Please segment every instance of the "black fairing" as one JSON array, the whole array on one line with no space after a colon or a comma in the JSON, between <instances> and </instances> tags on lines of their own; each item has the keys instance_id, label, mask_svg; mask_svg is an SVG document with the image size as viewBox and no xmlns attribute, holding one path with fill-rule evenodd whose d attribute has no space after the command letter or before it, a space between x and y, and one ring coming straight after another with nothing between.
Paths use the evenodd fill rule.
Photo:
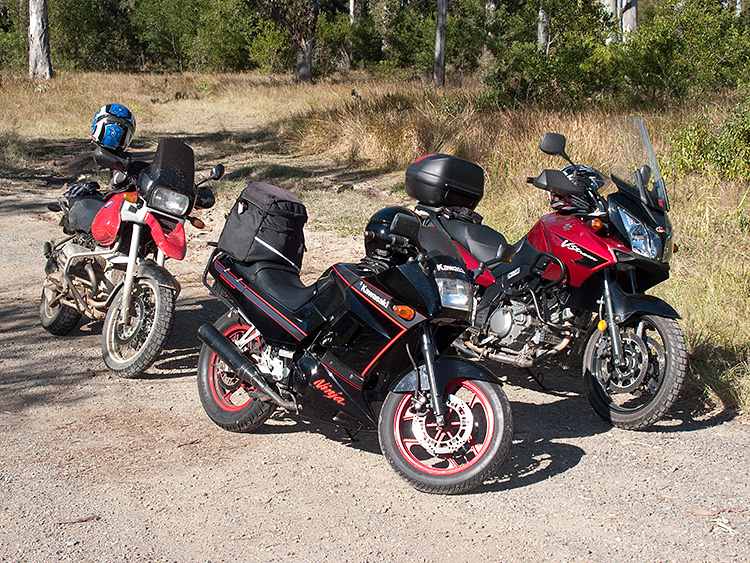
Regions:
<instances>
[{"instance_id":1,"label":"black fairing","mask_svg":"<svg viewBox=\"0 0 750 563\"><path fill-rule=\"evenodd\" d=\"M159 142L153 163L141 172L138 179L138 193L148 202L154 190L160 185L188 196L192 204L195 198L194 183L194 154L192 149L187 145L175 139L164 139Z\"/></svg>"}]
</instances>

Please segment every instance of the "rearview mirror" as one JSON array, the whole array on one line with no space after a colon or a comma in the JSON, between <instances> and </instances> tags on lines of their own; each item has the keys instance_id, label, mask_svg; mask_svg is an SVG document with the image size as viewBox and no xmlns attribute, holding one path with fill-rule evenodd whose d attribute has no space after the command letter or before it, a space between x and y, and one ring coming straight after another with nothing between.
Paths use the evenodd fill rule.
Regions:
<instances>
[{"instance_id":1,"label":"rearview mirror","mask_svg":"<svg viewBox=\"0 0 750 563\"><path fill-rule=\"evenodd\" d=\"M216 164L212 169L209 176L209 180L217 180L221 178L224 174L225 170L224 166L221 164Z\"/></svg>"},{"instance_id":2,"label":"rearview mirror","mask_svg":"<svg viewBox=\"0 0 750 563\"><path fill-rule=\"evenodd\" d=\"M566 143L566 139L564 135L555 133L546 133L543 138L540 144L540 150L547 154L554 156L561 156L567 160L569 160L565 152Z\"/></svg>"}]
</instances>

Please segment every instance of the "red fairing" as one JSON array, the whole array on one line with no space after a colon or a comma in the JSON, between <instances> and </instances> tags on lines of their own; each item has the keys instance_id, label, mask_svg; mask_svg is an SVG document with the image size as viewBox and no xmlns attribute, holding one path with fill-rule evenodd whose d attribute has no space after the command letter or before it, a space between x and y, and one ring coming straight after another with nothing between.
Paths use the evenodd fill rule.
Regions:
<instances>
[{"instance_id":1,"label":"red fairing","mask_svg":"<svg viewBox=\"0 0 750 563\"><path fill-rule=\"evenodd\" d=\"M151 213L147 213L143 219L150 228L152 237L157 245L164 253L168 257L174 259L181 260L185 257L186 251L185 231L181 222L177 221L175 227L170 230L166 230Z\"/></svg>"},{"instance_id":2,"label":"red fairing","mask_svg":"<svg viewBox=\"0 0 750 563\"><path fill-rule=\"evenodd\" d=\"M618 239L599 235L589 224L576 217L551 213L541 218L527 235L528 242L537 250L551 253L561 259L568 268L570 278L568 282L571 286L578 287L594 273L616 262L615 249L629 252L628 248ZM560 273L557 265L550 265L543 277L556 280Z\"/></svg>"},{"instance_id":3,"label":"red fairing","mask_svg":"<svg viewBox=\"0 0 750 563\"><path fill-rule=\"evenodd\" d=\"M479 264L478 262L471 254L456 243L456 245L465 263L467 270L473 270L477 268ZM497 280L485 269L479 277L475 281L475 283L484 287L490 287Z\"/></svg>"},{"instance_id":4,"label":"red fairing","mask_svg":"<svg viewBox=\"0 0 750 563\"><path fill-rule=\"evenodd\" d=\"M113 244L117 238L121 225L121 220L120 211L123 201L124 193L118 193L111 197L97 214L92 224L92 235L99 244L106 246Z\"/></svg>"}]
</instances>

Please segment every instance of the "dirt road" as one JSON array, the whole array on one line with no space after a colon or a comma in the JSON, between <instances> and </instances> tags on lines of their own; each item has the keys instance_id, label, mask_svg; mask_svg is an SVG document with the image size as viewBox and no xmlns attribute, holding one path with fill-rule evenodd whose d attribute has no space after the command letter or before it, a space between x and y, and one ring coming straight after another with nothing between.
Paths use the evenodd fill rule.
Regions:
<instances>
[{"instance_id":1,"label":"dirt road","mask_svg":"<svg viewBox=\"0 0 750 563\"><path fill-rule=\"evenodd\" d=\"M703 413L686 401L651 431L635 433L611 428L594 414L584 397L578 373L546 374L544 393L521 372L492 366L506 379L517 427L510 455L495 478L473 494L455 497L431 496L414 491L388 468L374 435L359 435L353 443L338 429L279 415L257 433L240 435L222 431L205 417L197 396L195 373L199 344L194 332L200 323L214 320L222 310L199 282L208 249L201 243L215 235L192 236L186 262L168 265L183 285L174 332L162 357L145 377L135 380L112 379L104 368L100 354L100 323L83 324L68 337L54 339L40 327L38 316L43 241L60 236L55 215L45 209L60 187L32 188L29 182L0 182L0 562L291 561L299 562L440 561L750 562L750 425L723 413ZM304 265L308 281L332 261L357 257L361 242L308 231L308 252Z\"/></svg>"}]
</instances>

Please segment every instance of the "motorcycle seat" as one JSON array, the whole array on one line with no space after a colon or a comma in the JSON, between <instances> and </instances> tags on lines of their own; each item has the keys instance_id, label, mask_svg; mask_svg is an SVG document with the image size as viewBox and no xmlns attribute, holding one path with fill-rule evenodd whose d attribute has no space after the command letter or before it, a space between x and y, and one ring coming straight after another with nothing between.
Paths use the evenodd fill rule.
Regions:
<instances>
[{"instance_id":1,"label":"motorcycle seat","mask_svg":"<svg viewBox=\"0 0 750 563\"><path fill-rule=\"evenodd\" d=\"M485 225L469 223L460 220L442 219L441 224L449 235L480 262L485 263L506 261L512 257L515 252L514 246L508 244L504 236L500 233Z\"/></svg>"},{"instance_id":2,"label":"motorcycle seat","mask_svg":"<svg viewBox=\"0 0 750 563\"><path fill-rule=\"evenodd\" d=\"M327 293L334 291L339 291L331 272L325 274L310 286L304 286L295 268L271 262L262 262L247 263L234 261L234 269L242 278L292 312L298 311L315 298L324 299Z\"/></svg>"}]
</instances>

